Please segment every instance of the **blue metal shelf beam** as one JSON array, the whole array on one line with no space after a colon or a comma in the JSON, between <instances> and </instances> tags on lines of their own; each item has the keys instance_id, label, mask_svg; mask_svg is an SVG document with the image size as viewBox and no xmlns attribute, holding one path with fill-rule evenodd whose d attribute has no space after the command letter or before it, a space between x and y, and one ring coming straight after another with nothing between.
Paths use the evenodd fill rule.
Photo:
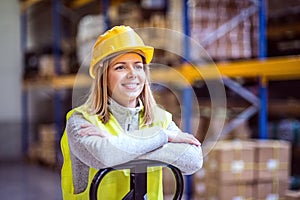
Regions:
<instances>
[{"instance_id":1,"label":"blue metal shelf beam","mask_svg":"<svg viewBox=\"0 0 300 200\"><path fill-rule=\"evenodd\" d=\"M109 17L108 10L110 3L110 1L108 0L101 0L101 10L104 17L106 28L109 29L110 27L110 21Z\"/></svg>"},{"instance_id":2,"label":"blue metal shelf beam","mask_svg":"<svg viewBox=\"0 0 300 200\"><path fill-rule=\"evenodd\" d=\"M62 72L61 69L61 59L62 55L61 44L61 17L60 12L61 8L61 4L60 0L52 0L52 16L53 48L55 69L55 73L60 76ZM59 142L63 132L62 115L62 98L60 92L60 91L55 90L54 95L54 118L56 133L55 138L57 142L56 143L56 158L59 162L60 155L59 157L60 147L60 142Z\"/></svg>"}]
</instances>

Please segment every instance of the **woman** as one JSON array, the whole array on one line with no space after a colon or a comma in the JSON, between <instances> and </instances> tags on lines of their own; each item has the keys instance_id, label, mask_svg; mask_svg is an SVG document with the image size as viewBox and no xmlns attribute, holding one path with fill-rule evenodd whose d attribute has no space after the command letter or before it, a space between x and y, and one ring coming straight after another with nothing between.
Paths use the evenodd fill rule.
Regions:
<instances>
[{"instance_id":1,"label":"woman","mask_svg":"<svg viewBox=\"0 0 300 200\"><path fill-rule=\"evenodd\" d=\"M92 58L89 72L93 82L88 99L85 104L70 111L67 115L67 122L66 129L61 141L61 146L64 158L64 163L62 169L62 191L64 200L77 199L88 199L88 191L91 181L98 169L104 168L125 163L132 160L141 159L157 160L169 163L177 167L185 174L191 174L200 169L202 165L202 155L199 141L190 134L181 131L172 120L171 114L159 108L156 104L150 89L148 65L153 57L153 48L145 45L140 37L129 26L116 26L99 37L93 47ZM101 183L99 191L101 199L122 199L129 190L129 173L125 170L111 172ZM147 180L149 184L147 194L148 199L163 199L162 184L162 175L161 168L150 168L148 172Z\"/></svg>"}]
</instances>

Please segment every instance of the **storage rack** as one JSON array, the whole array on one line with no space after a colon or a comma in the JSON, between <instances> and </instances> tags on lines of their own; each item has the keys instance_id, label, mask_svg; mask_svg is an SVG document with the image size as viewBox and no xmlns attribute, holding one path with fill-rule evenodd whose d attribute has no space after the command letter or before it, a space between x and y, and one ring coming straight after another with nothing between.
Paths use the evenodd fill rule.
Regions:
<instances>
[{"instance_id":1,"label":"storage rack","mask_svg":"<svg viewBox=\"0 0 300 200\"><path fill-rule=\"evenodd\" d=\"M59 142L63 132L62 113L63 108L62 103L62 98L59 90L66 89L71 89L74 85L75 79L81 87L88 86L90 82L89 78L82 76L80 77L72 75L62 75L60 59L61 59L60 51L61 41L61 21L60 17L61 13L61 0L52 0L52 21L53 39L53 43L52 50L53 48L54 61L55 73L57 76L48 78L47 80L26 80L23 82L22 99L22 146L23 154L27 155L29 144L28 137L29 139L28 114L29 114L28 107L28 91L31 89L36 89L45 87L54 89L54 121L56 133L57 148L57 158L59 163L61 163L62 159L58 150L60 149ZM22 42L21 47L23 51L23 56L26 49L27 39L27 21L26 10L30 7L37 3L38 3L44 0L26 0L21 3L21 34ZM77 8L85 5L92 2L94 0L74 0L71 5L72 8ZM109 4L109 0L102 0L102 13L104 14L107 25L109 25L108 15L107 10Z\"/></svg>"},{"instance_id":2,"label":"storage rack","mask_svg":"<svg viewBox=\"0 0 300 200\"><path fill-rule=\"evenodd\" d=\"M226 24L222 25L209 35L210 37L203 41L204 45L209 44L218 39L219 36L224 34L238 24L245 18L249 17L253 12L259 8L259 38L259 55L262 59L266 57L266 35L265 0L260 0L258 1L253 1L254 6L249 8L254 11L242 10L239 14ZM249 108L244 111L236 118L238 120L232 120L225 128L225 130L233 129L239 125L240 123L249 118L258 110L258 105L256 96L250 94L247 90L240 86L237 87L233 81L229 79L225 82L225 79L223 79L224 84L233 89L242 96L246 94L250 95L253 100L253 106ZM259 117L260 137L262 138L266 138L267 110L266 111L267 103L267 94L266 84L261 84L260 91L260 107L261 109ZM183 98L184 128L185 132L191 132L191 127L190 127L192 115L192 105L189 101L192 97L191 89L185 88L183 90ZM190 37L189 26L190 21L188 13L189 13L188 0L184 0L183 5L184 12L183 18L184 34ZM192 198L192 177L188 175L186 181L187 185L186 194L188 200ZM189 58L189 46L188 41L185 41L184 48L184 54L188 60ZM203 75L203 71L201 68L201 72ZM231 127L229 129L226 127Z\"/></svg>"},{"instance_id":3,"label":"storage rack","mask_svg":"<svg viewBox=\"0 0 300 200\"><path fill-rule=\"evenodd\" d=\"M216 66L223 78L224 83L231 89L242 96L247 96L252 98L252 105L228 125L229 129L233 129L243 120L247 120L260 109L259 122L259 137L263 139L267 139L267 82L274 80L282 80L299 79L300 75L300 56L293 56L277 58L266 58L266 29L265 0L253 0L256 12L259 12L259 58L246 61L241 61L225 63L217 63ZM27 91L31 88L43 86L51 87L55 89L55 122L57 129L61 130L61 115L60 111L61 106L59 90L63 88L71 88L75 80L75 76L58 76L48 80L36 83L24 82L22 102L23 124L23 148L24 154L28 149L28 136L27 127L28 121L27 117L28 113L27 104L28 104ZM260 77L260 96L256 97L240 85L230 79L236 77ZM191 89L183 86L182 93L184 112L184 130L190 133L191 116L192 104L190 103L191 97ZM192 83L203 78L214 79L216 74L212 72L210 66L200 68L202 76L195 76L193 77L187 76L195 70L195 66L183 65L180 70L188 81ZM60 32L59 11L59 0L53 0L53 19L54 41L54 50L59 45L60 37L59 32ZM169 84L178 84L171 71L162 73L158 70L153 70L152 77L153 81L164 81ZM183 26L184 34L188 36L190 35L188 8L188 0L183 0ZM25 50L26 38L26 16L22 13L22 49ZM191 199L191 181L188 177L187 194L187 198ZM184 47L184 55L188 59L189 45L186 41ZM42 0L27 0L23 8ZM56 56L55 67L59 75L59 56ZM74 5L82 5L91 1L74 1ZM109 0L103 0L102 8L107 8L109 4ZM81 85L88 85L88 80L84 77ZM217 36L209 38L209 42L217 39ZM226 26L221 29L215 31L226 31ZM57 139L61 136L59 131L58 131ZM170 77L166 81L165 77ZM106 9L102 10L105 14ZM227 31L231 28L227 27Z\"/></svg>"}]
</instances>

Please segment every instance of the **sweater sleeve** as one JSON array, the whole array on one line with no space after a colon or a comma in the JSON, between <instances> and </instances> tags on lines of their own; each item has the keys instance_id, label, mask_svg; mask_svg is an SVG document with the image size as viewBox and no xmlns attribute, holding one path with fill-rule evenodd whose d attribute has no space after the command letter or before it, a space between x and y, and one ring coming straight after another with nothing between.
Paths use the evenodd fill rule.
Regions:
<instances>
[{"instance_id":1,"label":"sweater sleeve","mask_svg":"<svg viewBox=\"0 0 300 200\"><path fill-rule=\"evenodd\" d=\"M124 163L132 160L142 155L152 151L162 146L167 143L167 136L163 129L159 127L153 127L127 133L121 133L117 136L105 137L105 138L97 136L80 136L78 132L80 131L81 125L89 123L81 114L75 113L68 119L66 127L70 149L74 155L84 163L89 166L96 168L103 168L112 166Z\"/></svg>"},{"instance_id":2,"label":"sweater sleeve","mask_svg":"<svg viewBox=\"0 0 300 200\"><path fill-rule=\"evenodd\" d=\"M203 163L203 157L201 148L202 147L184 143L168 143L153 151L149 152L139 157L138 159L144 159L161 161L166 163L171 164L180 169L183 174L187 175L192 174L199 170L202 167ZM180 130L173 121L172 121L168 127L168 130L173 131L180 131Z\"/></svg>"}]
</instances>

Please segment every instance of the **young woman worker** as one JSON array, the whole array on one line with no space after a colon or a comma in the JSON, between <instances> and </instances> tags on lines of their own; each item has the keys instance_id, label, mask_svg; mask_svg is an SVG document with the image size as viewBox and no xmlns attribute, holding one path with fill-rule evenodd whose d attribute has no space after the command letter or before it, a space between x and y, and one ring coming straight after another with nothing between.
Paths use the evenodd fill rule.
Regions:
<instances>
[{"instance_id":1,"label":"young woman worker","mask_svg":"<svg viewBox=\"0 0 300 200\"><path fill-rule=\"evenodd\" d=\"M80 199L87 200L91 181L95 174L99 169L121 164L133 160L140 159L157 160L172 164L178 168L185 174L192 174L201 168L203 159L199 141L190 134L181 131L172 120L171 114L157 106L150 89L148 65L152 59L154 48L145 45L137 33L128 26L116 26L99 36L92 50L92 58L89 72L93 80L90 92L87 100L83 105L72 110L67 115L66 129L61 140L61 146L64 159L62 170L62 191L64 200ZM101 183L99 191L101 199L108 199L117 200L122 199L129 190L129 175L124 169L110 173ZM162 172L161 169L148 172L148 199L163 199Z\"/></svg>"}]
</instances>

